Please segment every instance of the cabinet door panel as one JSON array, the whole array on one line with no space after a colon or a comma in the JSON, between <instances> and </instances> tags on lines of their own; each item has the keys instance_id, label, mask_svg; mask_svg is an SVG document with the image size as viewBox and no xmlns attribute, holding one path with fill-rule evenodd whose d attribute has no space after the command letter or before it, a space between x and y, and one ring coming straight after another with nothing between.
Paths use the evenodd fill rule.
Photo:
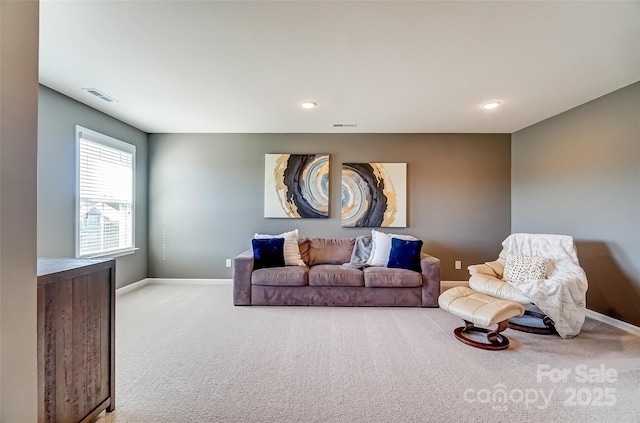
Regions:
<instances>
[{"instance_id":1,"label":"cabinet door panel","mask_svg":"<svg viewBox=\"0 0 640 423\"><path fill-rule=\"evenodd\" d=\"M113 269L111 269L93 274L94 282L94 288L96 292L96 298L100 298L99 324L100 328L100 354L99 358L100 368L100 378L98 386L99 390L98 397L103 400L110 396L112 403L114 400L111 388L113 373L111 367L111 352L113 337L113 328L111 327L113 306L112 301L113 288L112 284L116 284L111 279L113 275Z\"/></svg>"},{"instance_id":2,"label":"cabinet door panel","mask_svg":"<svg viewBox=\"0 0 640 423\"><path fill-rule=\"evenodd\" d=\"M45 333L45 288L39 285L37 288L37 356L38 398L38 422L45 422L45 405L44 401L45 395L45 345L46 345L44 333Z\"/></svg>"},{"instance_id":3,"label":"cabinet door panel","mask_svg":"<svg viewBox=\"0 0 640 423\"><path fill-rule=\"evenodd\" d=\"M101 325L101 292L100 287L94 282L92 274L90 283L87 286L87 306L88 316L85 322L87 333L85 340L86 350L86 361L87 365L86 380L87 386L86 395L88 403L91 409L108 398L108 392L101 391L101 379L105 377L102 373L102 366L101 361L109 358L104 356L104 349L101 343L102 332L109 329Z\"/></svg>"},{"instance_id":4,"label":"cabinet door panel","mask_svg":"<svg viewBox=\"0 0 640 423\"><path fill-rule=\"evenodd\" d=\"M73 333L72 320L73 306L71 301L72 297L72 280L58 282L55 286L46 287L51 301L48 305L53 315L53 326L50 331L54 339L52 364L54 371L54 377L51 384L55 386L55 394L51 399L54 403L54 413L52 421L63 423L74 421L73 398L74 394L72 370L73 366L72 345Z\"/></svg>"},{"instance_id":5,"label":"cabinet door panel","mask_svg":"<svg viewBox=\"0 0 640 423\"><path fill-rule=\"evenodd\" d=\"M73 397L74 421L78 421L85 417L90 410L87 409L88 400L87 395L87 391L89 387L87 377L91 370L87 364L88 351L86 342L88 334L87 322L90 317L87 307L88 276L84 276L73 278L73 288L72 292L73 302L73 340L72 347L73 365L72 369L74 394Z\"/></svg>"},{"instance_id":6,"label":"cabinet door panel","mask_svg":"<svg viewBox=\"0 0 640 423\"><path fill-rule=\"evenodd\" d=\"M84 260L68 259L39 259L38 294L38 397L38 423L74 423L91 420L106 407L109 412L114 408L113 368L114 315L114 262L95 262L90 265L83 265ZM46 270L40 273L40 264Z\"/></svg>"}]
</instances>

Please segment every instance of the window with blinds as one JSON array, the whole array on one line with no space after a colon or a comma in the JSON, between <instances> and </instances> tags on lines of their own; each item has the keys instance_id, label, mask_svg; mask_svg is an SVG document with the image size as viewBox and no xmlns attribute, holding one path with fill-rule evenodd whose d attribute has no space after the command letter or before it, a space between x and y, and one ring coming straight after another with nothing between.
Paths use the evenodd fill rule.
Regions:
<instances>
[{"instance_id":1,"label":"window with blinds","mask_svg":"<svg viewBox=\"0 0 640 423\"><path fill-rule=\"evenodd\" d=\"M77 164L78 184L77 188L76 257L92 257L116 253L134 249L134 210L135 146L79 126L76 128L77 148Z\"/></svg>"}]
</instances>

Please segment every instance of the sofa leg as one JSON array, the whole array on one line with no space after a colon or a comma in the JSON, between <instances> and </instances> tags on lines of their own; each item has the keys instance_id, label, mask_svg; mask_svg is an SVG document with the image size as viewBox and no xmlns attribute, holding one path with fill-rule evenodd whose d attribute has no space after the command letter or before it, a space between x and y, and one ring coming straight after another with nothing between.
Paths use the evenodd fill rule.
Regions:
<instances>
[{"instance_id":1,"label":"sofa leg","mask_svg":"<svg viewBox=\"0 0 640 423\"><path fill-rule=\"evenodd\" d=\"M460 341L468 345L485 350L503 350L509 348L509 339L501 333L508 327L508 322L507 320L499 322L496 329L493 330L477 327L471 322L464 320L465 326L454 329L454 336ZM486 333L488 342L486 343L480 342L472 339L467 335L473 332Z\"/></svg>"}]
</instances>

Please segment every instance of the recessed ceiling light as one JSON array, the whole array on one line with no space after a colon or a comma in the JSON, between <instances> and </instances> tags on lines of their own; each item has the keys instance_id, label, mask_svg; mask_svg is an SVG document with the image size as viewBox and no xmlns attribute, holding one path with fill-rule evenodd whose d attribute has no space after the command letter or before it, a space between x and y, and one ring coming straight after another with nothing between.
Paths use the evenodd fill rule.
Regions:
<instances>
[{"instance_id":1,"label":"recessed ceiling light","mask_svg":"<svg viewBox=\"0 0 640 423\"><path fill-rule=\"evenodd\" d=\"M317 103L313 101L306 101L302 103L301 106L306 109L312 109L316 107L317 105Z\"/></svg>"},{"instance_id":2,"label":"recessed ceiling light","mask_svg":"<svg viewBox=\"0 0 640 423\"><path fill-rule=\"evenodd\" d=\"M498 108L502 103L499 101L491 101L493 102L489 102L482 105L482 108L486 110L490 110Z\"/></svg>"}]
</instances>

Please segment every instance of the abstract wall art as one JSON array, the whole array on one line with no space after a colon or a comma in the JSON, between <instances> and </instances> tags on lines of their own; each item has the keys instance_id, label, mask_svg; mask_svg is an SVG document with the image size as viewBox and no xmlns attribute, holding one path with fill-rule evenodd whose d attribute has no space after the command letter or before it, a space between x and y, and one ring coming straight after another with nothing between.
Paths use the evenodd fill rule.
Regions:
<instances>
[{"instance_id":1,"label":"abstract wall art","mask_svg":"<svg viewBox=\"0 0 640 423\"><path fill-rule=\"evenodd\" d=\"M264 217L273 218L328 218L329 214L329 155L272 154L265 154L265 180Z\"/></svg>"},{"instance_id":2,"label":"abstract wall art","mask_svg":"<svg viewBox=\"0 0 640 423\"><path fill-rule=\"evenodd\" d=\"M406 163L343 163L342 168L341 193L341 219L343 227L406 227Z\"/></svg>"}]
</instances>

